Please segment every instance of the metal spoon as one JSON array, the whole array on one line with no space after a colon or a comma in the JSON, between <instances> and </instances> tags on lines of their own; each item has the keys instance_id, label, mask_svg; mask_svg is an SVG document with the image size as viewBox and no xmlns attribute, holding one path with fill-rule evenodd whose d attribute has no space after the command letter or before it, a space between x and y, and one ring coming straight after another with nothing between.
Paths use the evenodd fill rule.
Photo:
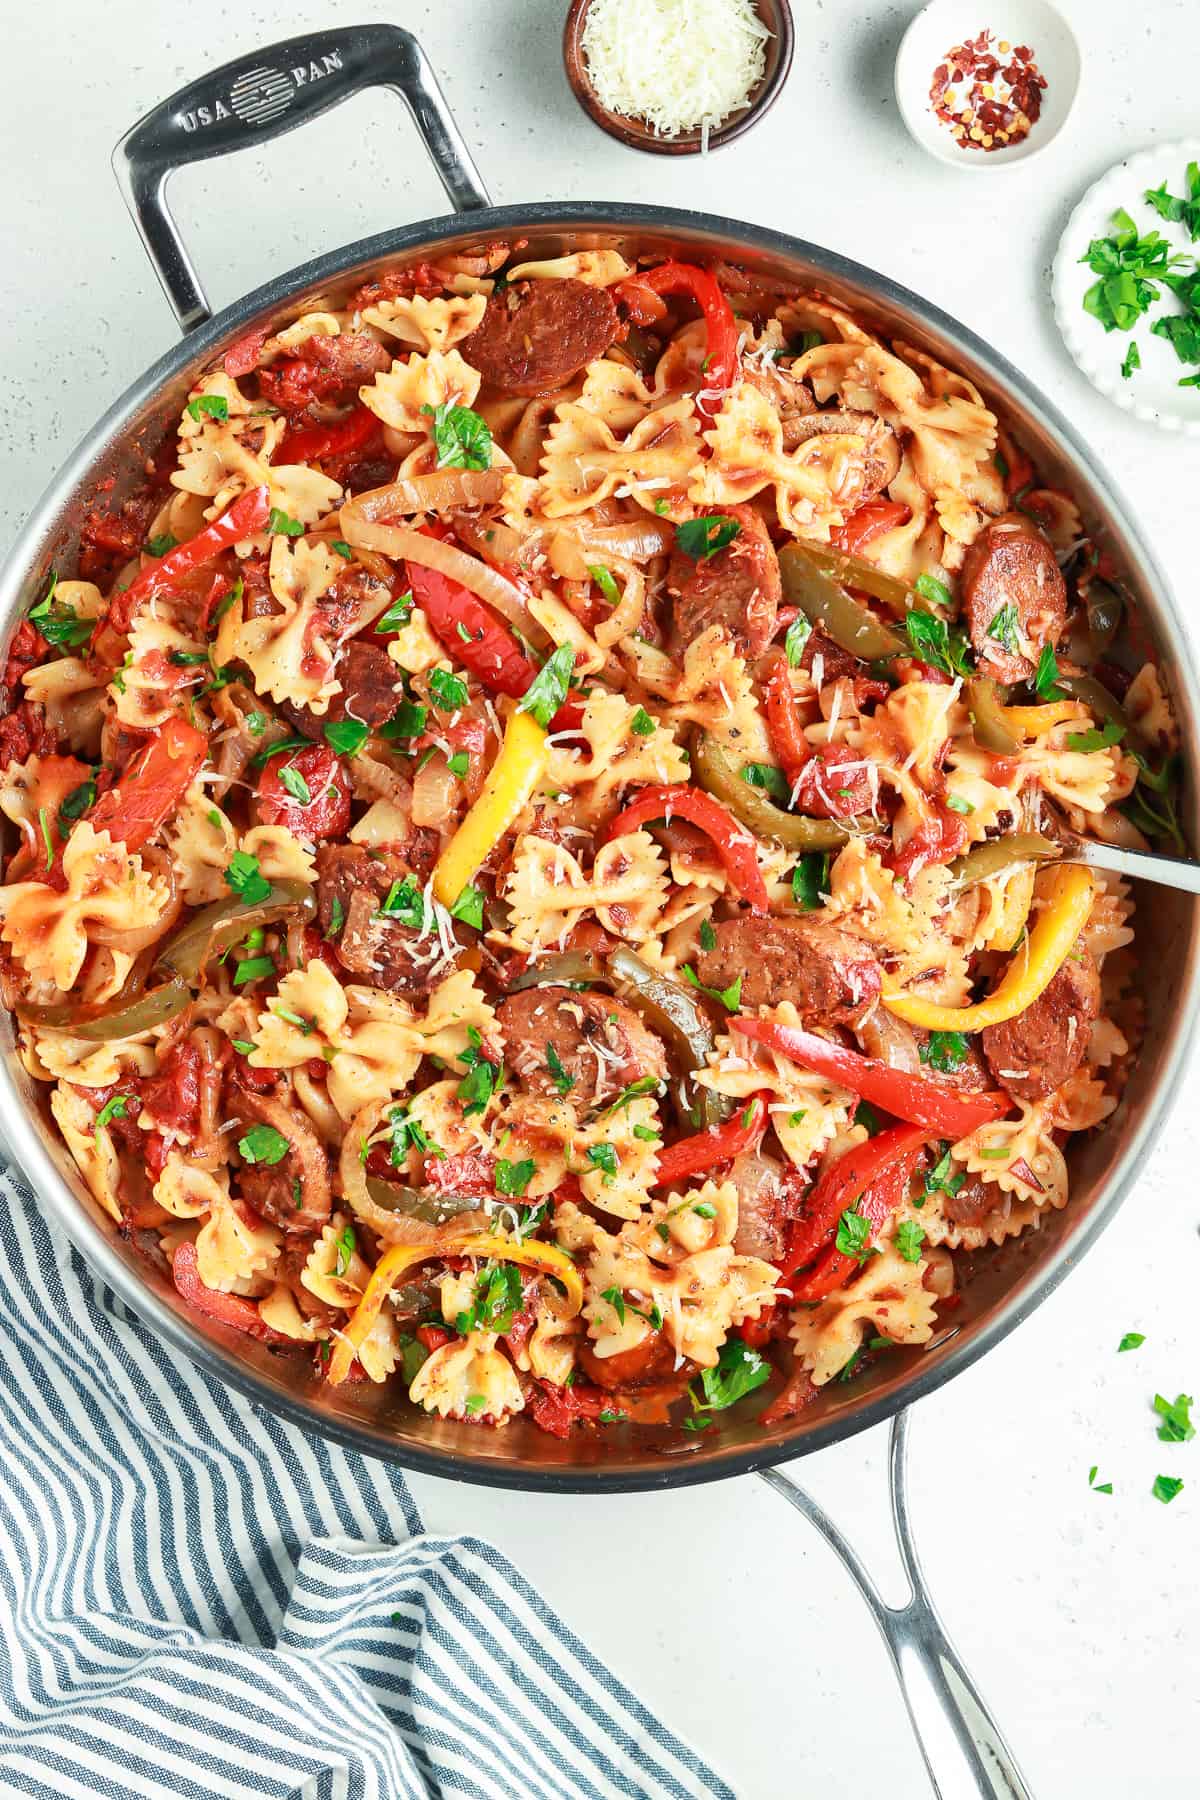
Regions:
<instances>
[{"instance_id":1,"label":"metal spoon","mask_svg":"<svg viewBox=\"0 0 1200 1800\"><path fill-rule=\"evenodd\" d=\"M1108 844L1072 836L1064 837L1063 861L1081 864L1116 874L1129 879L1148 881L1200 896L1200 863L1185 859L1148 852L1119 848Z\"/></svg>"}]
</instances>

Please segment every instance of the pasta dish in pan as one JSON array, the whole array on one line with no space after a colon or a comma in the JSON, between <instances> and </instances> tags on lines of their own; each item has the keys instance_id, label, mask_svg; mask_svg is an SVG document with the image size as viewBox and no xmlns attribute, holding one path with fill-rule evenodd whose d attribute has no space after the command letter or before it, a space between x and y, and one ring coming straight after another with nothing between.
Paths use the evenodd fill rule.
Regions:
<instances>
[{"instance_id":1,"label":"pasta dish in pan","mask_svg":"<svg viewBox=\"0 0 1200 1800\"><path fill-rule=\"evenodd\" d=\"M1177 734L1156 661L1068 494L1045 485L969 381L824 299L730 264L628 263L613 249L530 262L518 243L400 269L275 331L245 337L198 383L133 497L88 516L74 578L55 577L10 644L0 725L0 806L11 828L0 898L0 970L22 1057L92 1195L191 1306L249 1337L307 1353L325 1383L400 1383L418 1408L494 1428L521 1412L555 1435L672 1419L690 1429L769 1382L768 1420L897 1346L927 1345L954 1307L963 1254L1033 1231L1070 1200L1069 1137L1100 1128L1118 1104L1140 1031L1128 888L1061 859L1063 828L1137 847L1173 836Z\"/></svg>"}]
</instances>

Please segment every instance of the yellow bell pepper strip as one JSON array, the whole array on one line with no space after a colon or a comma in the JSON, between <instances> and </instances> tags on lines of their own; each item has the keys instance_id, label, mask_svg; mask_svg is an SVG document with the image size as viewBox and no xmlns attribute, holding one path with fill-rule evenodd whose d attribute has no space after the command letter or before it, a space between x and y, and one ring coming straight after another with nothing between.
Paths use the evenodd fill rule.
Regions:
<instances>
[{"instance_id":1,"label":"yellow bell pepper strip","mask_svg":"<svg viewBox=\"0 0 1200 1800\"><path fill-rule=\"evenodd\" d=\"M551 1275L563 1284L572 1318L582 1310L583 1281L571 1257L556 1245L533 1241L518 1241L496 1233L478 1232L449 1234L418 1244L397 1245L386 1251L372 1272L353 1314L336 1340L327 1370L327 1382L337 1386L346 1379L353 1361L379 1319L387 1295L406 1270L429 1258L449 1256L492 1257Z\"/></svg>"},{"instance_id":2,"label":"yellow bell pepper strip","mask_svg":"<svg viewBox=\"0 0 1200 1800\"><path fill-rule=\"evenodd\" d=\"M547 763L547 733L528 712L515 711L508 720L501 749L480 793L440 857L433 874L433 895L443 906L452 907L498 841L511 826L530 799Z\"/></svg>"},{"instance_id":3,"label":"yellow bell pepper strip","mask_svg":"<svg viewBox=\"0 0 1200 1800\"><path fill-rule=\"evenodd\" d=\"M944 1006L892 987L885 978L882 999L889 1011L913 1025L929 1030L976 1032L1020 1015L1040 996L1066 959L1090 913L1097 885L1091 870L1078 865L1060 865L1038 873L1037 892L1044 904L1024 947L1015 954L996 990L982 1001L965 1007Z\"/></svg>"},{"instance_id":4,"label":"yellow bell pepper strip","mask_svg":"<svg viewBox=\"0 0 1200 1800\"><path fill-rule=\"evenodd\" d=\"M1086 720L1088 716L1086 707L1078 700L1067 699L1031 706L1007 706L1002 709L1003 717L1008 726L1018 737L1035 738L1046 735L1058 725Z\"/></svg>"}]
</instances>

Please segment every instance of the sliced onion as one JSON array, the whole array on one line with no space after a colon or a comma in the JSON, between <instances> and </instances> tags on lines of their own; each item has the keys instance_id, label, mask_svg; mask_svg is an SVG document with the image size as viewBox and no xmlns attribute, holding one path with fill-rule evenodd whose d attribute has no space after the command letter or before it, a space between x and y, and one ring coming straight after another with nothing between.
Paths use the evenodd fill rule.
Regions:
<instances>
[{"instance_id":1,"label":"sliced onion","mask_svg":"<svg viewBox=\"0 0 1200 1800\"><path fill-rule=\"evenodd\" d=\"M857 1034L867 1054L895 1069L914 1074L922 1072L917 1042L910 1026L880 1005L857 1029Z\"/></svg>"},{"instance_id":2,"label":"sliced onion","mask_svg":"<svg viewBox=\"0 0 1200 1800\"><path fill-rule=\"evenodd\" d=\"M341 508L341 521L346 540L354 547L378 552L394 561L406 560L437 571L461 584L505 617L527 640L538 646L546 641L546 635L531 616L517 587L501 573L455 546L409 527L383 524L377 521L389 510L387 501L379 498L391 494L391 488L381 488L358 496Z\"/></svg>"},{"instance_id":3,"label":"sliced onion","mask_svg":"<svg viewBox=\"0 0 1200 1800\"><path fill-rule=\"evenodd\" d=\"M503 484L503 471L496 468L487 470L439 469L400 478L384 487L359 496L348 505L356 507L363 499L373 503L364 515L375 523L394 515L427 512L443 513L457 507L472 507L490 503L500 498ZM343 507L343 524L347 508Z\"/></svg>"},{"instance_id":4,"label":"sliced onion","mask_svg":"<svg viewBox=\"0 0 1200 1800\"><path fill-rule=\"evenodd\" d=\"M147 847L141 851L142 862L148 873L166 883L167 899L161 911L146 925L133 928L112 926L98 920L89 920L89 934L92 940L113 950L133 956L155 943L174 925L182 910L183 900L178 890L173 862L165 851Z\"/></svg>"},{"instance_id":5,"label":"sliced onion","mask_svg":"<svg viewBox=\"0 0 1200 1800\"><path fill-rule=\"evenodd\" d=\"M418 827L438 828L457 815L457 799L462 791L458 778L452 774L444 757L435 757L417 772L413 782L411 812L413 824Z\"/></svg>"}]
</instances>

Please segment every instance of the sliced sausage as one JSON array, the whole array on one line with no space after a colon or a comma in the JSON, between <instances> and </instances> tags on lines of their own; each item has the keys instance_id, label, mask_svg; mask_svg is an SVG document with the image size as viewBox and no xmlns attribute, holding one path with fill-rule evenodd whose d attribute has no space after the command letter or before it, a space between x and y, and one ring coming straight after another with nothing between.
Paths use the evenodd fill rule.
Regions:
<instances>
[{"instance_id":1,"label":"sliced sausage","mask_svg":"<svg viewBox=\"0 0 1200 1800\"><path fill-rule=\"evenodd\" d=\"M881 984L880 968L870 947L840 927L816 918L793 921L742 916L716 925L714 948L699 952L695 966L702 985L723 991L741 976L740 1005L747 1009L789 1001L795 1005L805 1023L855 1026L878 1000Z\"/></svg>"},{"instance_id":2,"label":"sliced sausage","mask_svg":"<svg viewBox=\"0 0 1200 1800\"><path fill-rule=\"evenodd\" d=\"M784 1167L778 1160L755 1151L747 1151L738 1156L731 1165L728 1174L738 1191L738 1221L733 1243L734 1252L776 1262L781 1258L786 1246L787 1226L798 1210L801 1197L808 1184L800 1172Z\"/></svg>"},{"instance_id":3,"label":"sliced sausage","mask_svg":"<svg viewBox=\"0 0 1200 1800\"><path fill-rule=\"evenodd\" d=\"M680 654L708 627L719 625L744 654L752 658L762 653L774 633L782 589L777 555L762 517L750 506L732 505L721 509L720 517L735 519L741 529L735 539L711 556L694 559L676 546L672 551L666 579L667 590L672 599L673 644Z\"/></svg>"},{"instance_id":4,"label":"sliced sausage","mask_svg":"<svg viewBox=\"0 0 1200 1800\"><path fill-rule=\"evenodd\" d=\"M616 336L619 323L615 305L606 290L571 279L565 280L517 282L492 295L480 326L457 346L461 355L493 387L514 395L537 396L555 391L588 363L603 355Z\"/></svg>"},{"instance_id":5,"label":"sliced sausage","mask_svg":"<svg viewBox=\"0 0 1200 1800\"><path fill-rule=\"evenodd\" d=\"M368 985L411 997L429 992L448 972L437 934L380 914L380 906L396 882L411 876L416 886L423 886L432 857L426 839L436 840L434 834L421 832L401 851L371 851L355 845L325 845L318 853L318 917L322 933L331 941L340 966Z\"/></svg>"},{"instance_id":6,"label":"sliced sausage","mask_svg":"<svg viewBox=\"0 0 1200 1800\"><path fill-rule=\"evenodd\" d=\"M995 1080L1014 1098L1036 1100L1055 1091L1076 1071L1084 1059L1100 1004L1100 978L1096 962L1087 950L1078 944L1040 996L1016 1018L985 1028L981 1035L983 1051Z\"/></svg>"},{"instance_id":7,"label":"sliced sausage","mask_svg":"<svg viewBox=\"0 0 1200 1800\"><path fill-rule=\"evenodd\" d=\"M1009 684L1027 679L1036 665L1019 645L1027 643L1035 660L1044 646L1055 643L1064 626L1066 610L1066 587L1052 546L1030 518L1011 512L988 524L966 551L960 581L963 609L981 674ZM1015 622L1008 611L1015 607Z\"/></svg>"},{"instance_id":8,"label":"sliced sausage","mask_svg":"<svg viewBox=\"0 0 1200 1800\"><path fill-rule=\"evenodd\" d=\"M334 673L343 690L331 699L325 713L319 716L292 702L282 702L279 709L300 733L312 739L322 739L325 724L349 719L363 722L372 730L377 730L393 716L403 697L401 672L382 648L356 638L350 641L339 654Z\"/></svg>"},{"instance_id":9,"label":"sliced sausage","mask_svg":"<svg viewBox=\"0 0 1200 1800\"><path fill-rule=\"evenodd\" d=\"M498 1019L504 1035L508 1064L530 1092L564 1096L571 1104L597 1105L615 1099L628 1085L651 1076L664 1081L668 1071L664 1046L629 1006L606 995L556 986L529 989L509 997L498 1007ZM547 1058L551 1046L556 1056L552 1067Z\"/></svg>"},{"instance_id":10,"label":"sliced sausage","mask_svg":"<svg viewBox=\"0 0 1200 1800\"><path fill-rule=\"evenodd\" d=\"M977 1227L1004 1203L1007 1197L997 1185L977 1175L969 1175L955 1194L939 1193L940 1208L944 1216L961 1227Z\"/></svg>"},{"instance_id":11,"label":"sliced sausage","mask_svg":"<svg viewBox=\"0 0 1200 1800\"><path fill-rule=\"evenodd\" d=\"M333 372L346 384L367 382L372 375L389 370L393 360L391 352L376 340L363 334L343 334L335 336L315 335L307 340L302 352L320 366Z\"/></svg>"},{"instance_id":12,"label":"sliced sausage","mask_svg":"<svg viewBox=\"0 0 1200 1800\"><path fill-rule=\"evenodd\" d=\"M657 1331L630 1348L607 1357L598 1357L589 1339L579 1349L579 1360L586 1376L592 1383L608 1391L645 1385L666 1379L675 1371L675 1350L663 1332Z\"/></svg>"},{"instance_id":13,"label":"sliced sausage","mask_svg":"<svg viewBox=\"0 0 1200 1800\"><path fill-rule=\"evenodd\" d=\"M331 1189L327 1156L307 1119L298 1107L287 1108L282 1100L234 1082L229 1100L235 1120L269 1125L287 1139L290 1148L282 1160L274 1164L245 1163L237 1175L239 1194L254 1210L289 1235L311 1233L322 1228L331 1214Z\"/></svg>"}]
</instances>

